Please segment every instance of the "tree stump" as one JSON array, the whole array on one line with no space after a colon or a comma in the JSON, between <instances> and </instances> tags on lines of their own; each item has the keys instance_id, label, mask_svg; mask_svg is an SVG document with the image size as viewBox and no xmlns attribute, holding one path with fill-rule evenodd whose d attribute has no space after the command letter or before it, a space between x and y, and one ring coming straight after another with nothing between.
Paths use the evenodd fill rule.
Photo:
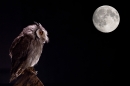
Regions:
<instances>
[{"instance_id":1,"label":"tree stump","mask_svg":"<svg viewBox=\"0 0 130 86\"><path fill-rule=\"evenodd\" d=\"M45 86L43 84L37 76L37 73L34 68L29 68L23 71L25 72L19 76L16 81L15 81L13 86Z\"/></svg>"}]
</instances>

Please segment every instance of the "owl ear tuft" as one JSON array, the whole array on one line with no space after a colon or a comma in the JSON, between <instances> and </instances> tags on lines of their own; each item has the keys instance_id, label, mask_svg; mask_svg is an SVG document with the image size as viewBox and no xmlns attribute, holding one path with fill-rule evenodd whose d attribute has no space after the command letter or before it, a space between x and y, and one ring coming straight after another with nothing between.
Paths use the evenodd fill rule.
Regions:
<instances>
[{"instance_id":1,"label":"owl ear tuft","mask_svg":"<svg viewBox=\"0 0 130 86\"><path fill-rule=\"evenodd\" d=\"M38 27L39 25L39 23L38 23L34 21L34 25L35 23Z\"/></svg>"}]
</instances>

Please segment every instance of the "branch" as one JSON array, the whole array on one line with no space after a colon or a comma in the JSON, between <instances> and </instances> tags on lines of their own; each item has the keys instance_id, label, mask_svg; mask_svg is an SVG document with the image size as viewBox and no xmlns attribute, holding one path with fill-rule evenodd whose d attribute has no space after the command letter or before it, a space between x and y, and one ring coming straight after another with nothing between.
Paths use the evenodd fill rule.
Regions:
<instances>
[{"instance_id":1,"label":"branch","mask_svg":"<svg viewBox=\"0 0 130 86\"><path fill-rule=\"evenodd\" d=\"M35 68L31 69L33 68L29 68L23 71L25 72L18 78L13 86L44 86L42 82L40 80L36 75L37 72L33 69Z\"/></svg>"}]
</instances>

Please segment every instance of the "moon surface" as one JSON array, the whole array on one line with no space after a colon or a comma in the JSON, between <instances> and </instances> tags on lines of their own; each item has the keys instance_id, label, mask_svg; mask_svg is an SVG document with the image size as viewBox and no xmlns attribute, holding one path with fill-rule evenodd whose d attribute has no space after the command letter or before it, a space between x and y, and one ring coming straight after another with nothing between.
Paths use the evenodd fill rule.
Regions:
<instances>
[{"instance_id":1,"label":"moon surface","mask_svg":"<svg viewBox=\"0 0 130 86\"><path fill-rule=\"evenodd\" d=\"M102 32L107 33L114 31L118 26L120 22L120 18L119 14L116 9L111 6L107 5L103 5L103 6L98 7L95 11L93 15L93 21L94 25L97 29L98 30Z\"/></svg>"}]
</instances>

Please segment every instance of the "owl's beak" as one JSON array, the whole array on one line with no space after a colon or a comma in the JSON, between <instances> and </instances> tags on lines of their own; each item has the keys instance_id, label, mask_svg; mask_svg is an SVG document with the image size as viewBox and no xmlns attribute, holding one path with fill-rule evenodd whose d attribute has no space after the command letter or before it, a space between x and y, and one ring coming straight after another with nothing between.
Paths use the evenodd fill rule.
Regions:
<instances>
[{"instance_id":1,"label":"owl's beak","mask_svg":"<svg viewBox=\"0 0 130 86\"><path fill-rule=\"evenodd\" d=\"M46 40L42 43L48 43L49 41L48 37L44 39Z\"/></svg>"},{"instance_id":2,"label":"owl's beak","mask_svg":"<svg viewBox=\"0 0 130 86\"><path fill-rule=\"evenodd\" d=\"M46 41L48 44L49 40L48 35L46 30L42 30L44 33L43 37L45 41L44 40L44 44Z\"/></svg>"},{"instance_id":3,"label":"owl's beak","mask_svg":"<svg viewBox=\"0 0 130 86\"><path fill-rule=\"evenodd\" d=\"M45 37L45 42L47 42L48 44L49 40L49 39L47 35Z\"/></svg>"}]
</instances>

